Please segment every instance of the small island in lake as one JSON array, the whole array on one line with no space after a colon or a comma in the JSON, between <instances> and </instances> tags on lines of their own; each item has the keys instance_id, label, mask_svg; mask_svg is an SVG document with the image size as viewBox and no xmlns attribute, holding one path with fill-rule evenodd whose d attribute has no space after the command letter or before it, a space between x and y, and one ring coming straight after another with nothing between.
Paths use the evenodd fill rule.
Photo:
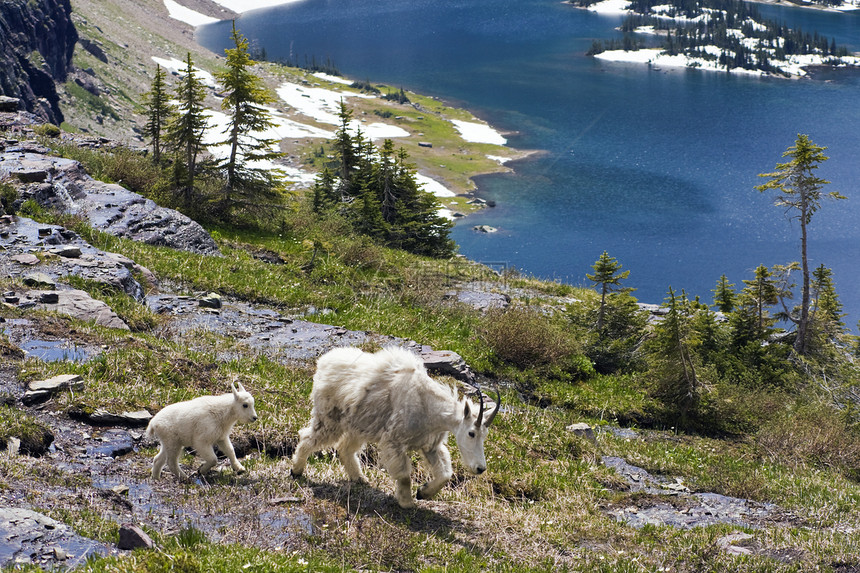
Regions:
<instances>
[{"instance_id":1,"label":"small island in lake","mask_svg":"<svg viewBox=\"0 0 860 573\"><path fill-rule=\"evenodd\" d=\"M587 54L604 60L643 63L655 66L696 68L762 75L797 77L806 76L807 68L815 66L845 67L860 66L860 58L835 42L818 34L794 30L780 23L763 18L756 7L741 0L668 0L605 0L601 2L586 0L571 0L573 5L596 11L628 14L622 23L623 39L595 40Z\"/></svg>"}]
</instances>

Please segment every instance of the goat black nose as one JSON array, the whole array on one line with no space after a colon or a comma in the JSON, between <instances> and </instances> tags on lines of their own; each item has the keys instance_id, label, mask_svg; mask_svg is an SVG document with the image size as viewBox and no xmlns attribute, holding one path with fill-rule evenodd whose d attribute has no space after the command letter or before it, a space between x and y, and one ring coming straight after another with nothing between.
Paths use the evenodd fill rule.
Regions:
<instances>
[{"instance_id":1,"label":"goat black nose","mask_svg":"<svg viewBox=\"0 0 860 573\"><path fill-rule=\"evenodd\" d=\"M476 473L479 474L483 473L486 469L485 467L477 467L476 469Z\"/></svg>"}]
</instances>

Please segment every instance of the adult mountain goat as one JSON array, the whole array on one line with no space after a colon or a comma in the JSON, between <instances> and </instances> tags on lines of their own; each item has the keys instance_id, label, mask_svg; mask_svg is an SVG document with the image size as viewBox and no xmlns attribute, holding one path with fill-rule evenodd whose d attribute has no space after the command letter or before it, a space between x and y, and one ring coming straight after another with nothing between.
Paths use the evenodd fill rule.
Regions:
<instances>
[{"instance_id":1,"label":"adult mountain goat","mask_svg":"<svg viewBox=\"0 0 860 573\"><path fill-rule=\"evenodd\" d=\"M185 446L193 447L204 462L199 468L199 474L204 475L218 462L213 445L217 445L222 452L227 455L234 471L238 473L246 471L244 467L238 462L229 435L235 423L256 421L255 400L239 382L238 387L231 385L232 393L215 396L203 396L169 405L160 410L150 421L146 431L146 438L157 438L162 446L153 461L152 478L159 479L166 463L176 478L185 479L184 475L179 466L179 460Z\"/></svg>"},{"instance_id":2,"label":"adult mountain goat","mask_svg":"<svg viewBox=\"0 0 860 573\"><path fill-rule=\"evenodd\" d=\"M358 458L359 451L367 441L377 443L380 462L394 480L397 503L404 508L415 506L411 489L411 461L408 451L419 451L430 467L432 479L417 490L417 499L429 499L439 491L452 475L451 457L445 443L449 432L454 434L464 464L472 473L479 474L486 470L484 443L490 425L499 410L500 399L485 420L483 400L477 408L468 398L458 400L456 390L432 380L418 357L404 349L388 348L372 354L353 348L337 348L319 357L313 381L312 398L313 404L310 421L299 433L300 440L292 460L292 473L297 476L303 474L309 454L327 447L336 446L339 458L352 481L367 482Z\"/></svg>"}]
</instances>

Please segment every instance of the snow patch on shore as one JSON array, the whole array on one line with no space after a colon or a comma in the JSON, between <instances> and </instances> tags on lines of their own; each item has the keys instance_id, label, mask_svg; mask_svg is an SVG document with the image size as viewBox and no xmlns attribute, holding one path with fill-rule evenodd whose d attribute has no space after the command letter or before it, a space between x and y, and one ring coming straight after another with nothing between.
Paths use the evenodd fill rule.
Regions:
<instances>
[{"instance_id":1,"label":"snow patch on shore","mask_svg":"<svg viewBox=\"0 0 860 573\"><path fill-rule=\"evenodd\" d=\"M312 75L316 77L330 82L337 83L345 85L350 85L355 82L348 79L328 74L321 72L317 72L312 74Z\"/></svg>"},{"instance_id":2,"label":"snow patch on shore","mask_svg":"<svg viewBox=\"0 0 860 573\"><path fill-rule=\"evenodd\" d=\"M338 126L340 120L338 115L341 101L353 97L372 99L375 96L337 91L316 87L310 87L293 83L284 83L276 91L278 96L287 104L301 114L309 117L319 122Z\"/></svg>"},{"instance_id":3,"label":"snow patch on shore","mask_svg":"<svg viewBox=\"0 0 860 573\"><path fill-rule=\"evenodd\" d=\"M415 177L419 187L437 197L456 197L455 193L436 180L417 172Z\"/></svg>"},{"instance_id":4,"label":"snow patch on shore","mask_svg":"<svg viewBox=\"0 0 860 573\"><path fill-rule=\"evenodd\" d=\"M170 17L194 27L219 21L219 19L202 14L179 4L173 0L163 0L165 6Z\"/></svg>"},{"instance_id":5,"label":"snow patch on shore","mask_svg":"<svg viewBox=\"0 0 860 573\"><path fill-rule=\"evenodd\" d=\"M151 56L152 60L167 70L178 75L183 75L185 69L187 65L186 62L175 58L167 59ZM209 72L195 66L193 68L196 76L204 85L215 88L217 85L214 76Z\"/></svg>"},{"instance_id":6,"label":"snow patch on shore","mask_svg":"<svg viewBox=\"0 0 860 573\"><path fill-rule=\"evenodd\" d=\"M627 7L631 4L630 0L604 0L604 1L593 4L587 7L587 10L603 14L610 14L614 15L621 14L628 14L633 12Z\"/></svg>"},{"instance_id":7,"label":"snow patch on shore","mask_svg":"<svg viewBox=\"0 0 860 573\"><path fill-rule=\"evenodd\" d=\"M468 142L479 143L486 143L500 145L505 145L507 141L500 133L488 125L480 123L457 120L451 120L463 139Z\"/></svg>"}]
</instances>

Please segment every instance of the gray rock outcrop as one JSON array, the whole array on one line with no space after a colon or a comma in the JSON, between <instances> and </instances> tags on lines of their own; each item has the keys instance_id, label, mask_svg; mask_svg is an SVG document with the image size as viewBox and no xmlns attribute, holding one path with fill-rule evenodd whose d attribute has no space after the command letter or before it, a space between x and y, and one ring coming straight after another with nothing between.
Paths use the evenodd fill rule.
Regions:
<instances>
[{"instance_id":1,"label":"gray rock outcrop","mask_svg":"<svg viewBox=\"0 0 860 573\"><path fill-rule=\"evenodd\" d=\"M26 564L53 570L57 566L72 568L85 562L88 556L95 554L106 554L110 551L106 545L77 535L67 526L44 515L28 509L1 507L0 513L0 567L11 568Z\"/></svg>"},{"instance_id":2,"label":"gray rock outcrop","mask_svg":"<svg viewBox=\"0 0 860 573\"><path fill-rule=\"evenodd\" d=\"M92 227L112 235L152 245L164 246L205 255L219 255L219 250L213 239L199 224L177 211L159 206L154 202L119 185L100 182L91 178L77 161L51 156L47 150L31 144L20 146L10 146L0 153L0 177L20 181L19 192L22 199L32 198L41 205L84 217Z\"/></svg>"},{"instance_id":3,"label":"gray rock outcrop","mask_svg":"<svg viewBox=\"0 0 860 573\"><path fill-rule=\"evenodd\" d=\"M39 224L25 217L4 217L0 222L0 248L6 256L0 258L0 275L20 279L25 285L35 289L55 290L60 278L72 275L108 285L140 301L144 300L144 289L134 275L144 277L152 284L156 284L155 278L150 271L121 255L102 251L91 246L75 233L60 226ZM71 294L64 294L69 309L83 304ZM15 293L19 299L25 298L26 293ZM33 296L31 302L36 303L44 302Z\"/></svg>"},{"instance_id":4,"label":"gray rock outcrop","mask_svg":"<svg viewBox=\"0 0 860 573\"><path fill-rule=\"evenodd\" d=\"M71 19L71 6L69 0L4 0L0 5L0 93L19 99L22 108L34 113L44 121L58 125L64 120L54 82L64 82L72 65L72 56L79 37Z\"/></svg>"}]
</instances>

